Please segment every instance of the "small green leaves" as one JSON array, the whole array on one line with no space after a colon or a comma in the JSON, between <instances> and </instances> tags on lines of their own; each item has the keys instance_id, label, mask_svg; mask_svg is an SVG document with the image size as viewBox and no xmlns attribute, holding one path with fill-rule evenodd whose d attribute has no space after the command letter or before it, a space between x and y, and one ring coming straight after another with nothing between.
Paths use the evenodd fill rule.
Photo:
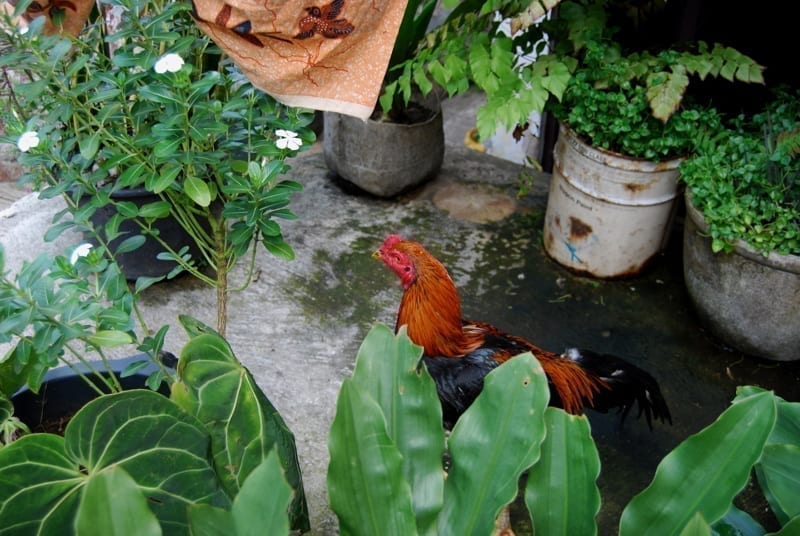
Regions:
<instances>
[{"instance_id":1,"label":"small green leaves","mask_svg":"<svg viewBox=\"0 0 800 536\"><path fill-rule=\"evenodd\" d=\"M113 330L100 330L89 336L87 340L92 344L99 347L104 347L111 348L133 343L133 339L129 334L121 331Z\"/></svg>"},{"instance_id":2,"label":"small green leaves","mask_svg":"<svg viewBox=\"0 0 800 536\"><path fill-rule=\"evenodd\" d=\"M202 207L208 207L210 204L212 199L210 190L206 182L196 177L188 177L184 182L184 190L187 196L193 200L194 202Z\"/></svg>"},{"instance_id":3,"label":"small green leaves","mask_svg":"<svg viewBox=\"0 0 800 536\"><path fill-rule=\"evenodd\" d=\"M796 145L796 132L800 132L800 103L795 92L779 92L773 102L765 111L749 117L742 116L727 128L720 127L714 136L699 137L696 147L696 154L681 163L681 178L689 187L694 205L703 214L714 253L731 251L736 240L743 240L756 250L766 253L772 251L786 255L800 255L800 159L793 156Z\"/></svg>"}]
</instances>

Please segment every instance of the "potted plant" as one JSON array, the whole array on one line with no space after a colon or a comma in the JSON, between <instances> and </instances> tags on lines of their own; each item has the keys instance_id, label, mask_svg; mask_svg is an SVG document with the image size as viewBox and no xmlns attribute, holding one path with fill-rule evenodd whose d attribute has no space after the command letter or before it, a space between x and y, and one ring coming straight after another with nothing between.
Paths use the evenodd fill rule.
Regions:
<instances>
[{"instance_id":1,"label":"potted plant","mask_svg":"<svg viewBox=\"0 0 800 536\"><path fill-rule=\"evenodd\" d=\"M71 16L69 3L32 18L24 33L7 17L2 32L10 53L2 55L3 67L17 69L28 80L14 84L11 105L5 108L6 140L16 144L29 181L40 189L40 197L63 196L66 206L45 238L52 239L68 228L84 232L94 242L71 247L63 255L38 257L9 274L0 254L0 341L11 347L0 363L0 390L7 402L22 385L46 398L47 371L59 364L72 369L98 395L73 416L62 439L48 434L31 434L2 449L0 471L16 476L4 481L23 490L54 475L14 469L22 459L33 459L43 448L57 455L38 459L41 464L74 473L73 487L50 486L54 495L36 497L21 508L7 486L0 493L2 526L45 526L49 518L76 528L96 521L89 512L112 511L129 503L127 526L186 526L195 514L202 526L248 522L269 526L262 517L273 511L296 529L307 530L308 518L292 433L224 341L229 271L260 244L279 257L293 258L292 248L283 240L276 218L293 218L289 196L301 186L281 178L290 169L285 160L313 140L310 114L282 106L252 87L195 27L185 4L121 1L121 20L110 32L103 17L90 21L79 37L43 31ZM192 340L184 349L175 372L162 363L167 326L151 327L137 305L140 293L157 281L173 276L183 269L217 288L217 330L185 317L182 321ZM167 276L139 277L134 285L128 285L118 255L138 248L147 236L163 246L161 257L177 263ZM154 222L173 215L187 231L199 259L165 242ZM171 430L183 429L191 440L189 464L159 462L155 479L146 452L160 457L184 449ZM279 493L251 508L236 505L251 474L256 495L268 480ZM112 195L126 187L141 187L158 197L140 207ZM120 420L153 422L152 435L132 429L121 444L115 437ZM121 457L103 461L79 454L103 449L143 461L117 471ZM124 346L144 353L121 369L109 356L108 349ZM145 370L147 379L137 383L152 390L124 391L121 379ZM105 225L97 225L90 216L109 205L116 210ZM104 485L125 491L121 501L106 501ZM208 386L207 370L227 381ZM229 403L236 404L225 419L217 413ZM135 223L134 231L121 230L125 219ZM183 478L193 471L202 476L199 488L195 478ZM18 16L31 4L25 1L16 6ZM49 499L66 498L57 509ZM196 505L197 514L186 513L188 504ZM14 428L15 421L4 421L4 429ZM284 494L281 479L290 482ZM171 397L151 392L159 388Z\"/></svg>"},{"instance_id":2,"label":"potted plant","mask_svg":"<svg viewBox=\"0 0 800 536\"><path fill-rule=\"evenodd\" d=\"M476 86L487 94L487 101L478 112L478 129L482 137L488 137L500 126L512 129L533 111L540 111L548 92L568 78L566 70L550 72L519 63L516 47L530 47L541 40L542 34L535 21L559 1L534 2L527 5L512 1L410 0L407 5L384 80L384 89L371 119L366 122L333 113L325 112L324 141L326 164L332 171L366 191L379 196L391 197L434 176L442 164L444 149L440 100L445 94L452 97ZM514 37L500 30L506 25L512 29Z\"/></svg>"},{"instance_id":3,"label":"potted plant","mask_svg":"<svg viewBox=\"0 0 800 536\"><path fill-rule=\"evenodd\" d=\"M381 197L392 197L436 175L441 167L444 151L444 132L440 105L436 99L422 100L422 94L418 92L412 99L410 86L404 101L382 98L383 106L377 105L371 117L366 121L336 112L323 112L323 138L324 156L327 167L334 173L362 190ZM384 85L393 83L397 79L396 67L414 54L427 30L437 4L437 0L410 0L407 4L387 68Z\"/></svg>"},{"instance_id":4,"label":"potted plant","mask_svg":"<svg viewBox=\"0 0 800 536\"><path fill-rule=\"evenodd\" d=\"M800 161L796 155L800 146L800 107L796 92L780 91L763 112L748 117L743 115L716 135L701 137L698 141L696 153L681 164L681 180L686 183L687 216L684 231L684 273L688 291L702 320L724 343L756 356L777 360L800 360L800 306L796 297L800 289Z\"/></svg>"},{"instance_id":5,"label":"potted plant","mask_svg":"<svg viewBox=\"0 0 800 536\"><path fill-rule=\"evenodd\" d=\"M308 530L308 519L293 438L279 415L232 352L226 341L212 330L197 330L198 323L188 318L183 321L191 337L179 359L178 375L166 396L147 389L117 391L86 401L71 418L62 433L27 433L0 447L0 518L4 527L28 531L101 532L105 534L160 534L162 530L183 533L205 531L212 527L227 534L245 534L247 527L257 526L271 534L288 534L290 529ZM9 401L0 395L0 405L8 411Z\"/></svg>"},{"instance_id":6,"label":"potted plant","mask_svg":"<svg viewBox=\"0 0 800 536\"><path fill-rule=\"evenodd\" d=\"M571 75L562 96L551 95L546 107L560 123L560 134L554 150L554 167L544 225L544 246L549 255L564 266L597 277L617 277L636 275L665 244L679 192L678 167L680 160L690 153L695 132L700 129L716 129L720 123L715 111L683 100L691 78L721 77L731 81L763 83L762 68L749 58L730 48L701 43L654 51L625 52L609 27L603 3L563 2L548 29L555 41L551 52L540 57L536 62L559 63L568 67Z\"/></svg>"},{"instance_id":7,"label":"potted plant","mask_svg":"<svg viewBox=\"0 0 800 536\"><path fill-rule=\"evenodd\" d=\"M50 237L71 227L97 235L97 244L106 247L124 268L129 261L124 256L152 239L159 246L147 261L158 264L155 254L166 268L159 275L137 278L140 289L184 270L218 289L220 310L217 329L224 334L224 307L228 273L236 260L260 243L276 255L290 259L294 254L281 235L278 221L295 217L287 208L291 194L301 189L301 185L283 178L290 168L285 159L308 147L315 137L308 127L314 115L306 111L284 106L254 87L195 25L188 5L157 0L144 3L127 0L112 3L124 12L112 28L101 14L90 20L78 38L62 33L43 34L50 23L49 16L32 18L24 34L7 21L3 36L8 52L3 55L2 66L26 76L27 82L11 84L12 93L4 115L7 140L21 147L19 161L28 171L21 180L39 189L41 197L63 196L68 206ZM176 244L170 244L160 223L172 217L188 236ZM128 194L148 195L143 204L133 203ZM23 13L30 2L19 2L16 12ZM101 211L109 217L102 222L94 218ZM69 4L64 9L69 19Z\"/></svg>"}]
</instances>

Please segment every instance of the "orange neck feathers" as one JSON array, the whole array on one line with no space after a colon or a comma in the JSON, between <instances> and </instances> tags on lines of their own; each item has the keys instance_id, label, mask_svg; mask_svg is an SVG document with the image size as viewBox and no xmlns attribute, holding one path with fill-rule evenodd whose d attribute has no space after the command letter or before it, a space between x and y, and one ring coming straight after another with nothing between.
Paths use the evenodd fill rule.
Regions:
<instances>
[{"instance_id":1,"label":"orange neck feathers","mask_svg":"<svg viewBox=\"0 0 800 536\"><path fill-rule=\"evenodd\" d=\"M478 348L483 342L482 334L463 328L460 301L456 288L445 267L418 244L407 242L402 244L414 261L415 265L416 279L405 291L401 301L397 321L397 328L406 324L409 337L417 344L423 346L426 355L433 356L460 357Z\"/></svg>"}]
</instances>

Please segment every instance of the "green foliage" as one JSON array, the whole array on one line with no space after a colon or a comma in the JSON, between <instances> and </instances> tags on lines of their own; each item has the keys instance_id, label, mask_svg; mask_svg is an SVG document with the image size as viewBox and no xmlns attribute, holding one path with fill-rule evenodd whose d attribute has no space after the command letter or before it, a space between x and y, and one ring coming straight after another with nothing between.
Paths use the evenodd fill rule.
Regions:
<instances>
[{"instance_id":1,"label":"green foliage","mask_svg":"<svg viewBox=\"0 0 800 536\"><path fill-rule=\"evenodd\" d=\"M167 277L185 270L212 286L225 286L227 273L246 252L260 243L269 251L285 259L294 257L281 232L279 221L296 217L289 209L289 193L299 191L301 186L281 179L291 170L286 160L313 143L312 113L282 105L255 88L197 27L190 14L191 4L158 0L108 0L103 3L121 8L121 25L110 30L101 16L92 19L78 38L42 34L44 16L35 20L23 35L8 21L0 35L5 49L0 66L24 73L27 79L10 85L12 106L2 112L9 142L19 144L19 161L28 171L21 181L40 189L40 197L64 196L69 206L50 238L70 227L96 235L99 244L105 245L118 236L121 220L133 220L140 233L127 238L116 251L107 251L110 256L142 246L145 236L158 241L165 251L160 258L174 261L181 267ZM158 219L173 216L195 241L197 256L173 249L154 228ZM159 201L140 208L111 196L124 188L143 188L158 195ZM112 204L118 213L105 227L96 228L89 219L95 211ZM159 66L168 57L180 60L177 70L160 72ZM30 147L22 142L24 136L37 135L38 143ZM18 2L17 13L25 9L31 2ZM140 290L156 281L141 281ZM210 266L217 277L209 276L205 267Z\"/></svg>"},{"instance_id":2,"label":"green foliage","mask_svg":"<svg viewBox=\"0 0 800 536\"><path fill-rule=\"evenodd\" d=\"M0 274L0 342L11 344L11 348L0 363L0 392L10 395L25 384L37 393L47 369L71 358L87 363L94 359L105 359L105 349L124 345L134 345L150 356L153 362L160 364L158 357L162 350L166 327L153 336L140 336L134 329L132 314L135 297L116 263L108 262L95 247L83 256L76 255L77 247L72 253L72 259L62 256L50 257L42 254L30 262L25 262L19 272L12 276L7 271ZM101 375L98 369L93 376L106 386L105 391L120 389L116 378ZM156 388L167 373L160 365L150 381Z\"/></svg>"},{"instance_id":3,"label":"green foliage","mask_svg":"<svg viewBox=\"0 0 800 536\"><path fill-rule=\"evenodd\" d=\"M389 114L407 104L416 91L425 96L438 86L450 96L463 93L474 84L486 93L487 101L479 110L477 123L480 137L488 137L501 125L508 129L526 122L532 111L541 111L550 94L561 95L570 76L567 67L559 61L531 65L518 61L517 49L533 50L544 46L544 36L536 21L548 10L558 4L559 0L524 2L516 0L450 0L442 3L449 9L447 18L424 36L419 30L428 24L432 2L409 2L404 21L387 74L385 90L380 100L384 112ZM509 19L513 35L503 29L503 19ZM411 13L419 13L412 20Z\"/></svg>"},{"instance_id":4,"label":"green foliage","mask_svg":"<svg viewBox=\"0 0 800 536\"><path fill-rule=\"evenodd\" d=\"M450 96L462 93L474 85L486 94L486 103L477 111L478 138L487 139L501 126L508 130L527 123L532 112L552 111L587 139L590 133L579 130L598 121L591 134L599 137L596 145L633 156L662 159L686 154L690 146L689 128L715 119L698 109L687 116L678 113L691 77L717 77L751 83L763 83L762 67L736 50L719 45L709 47L702 42L689 49L623 55L606 18L606 0L521 2L513 0L452 0L443 4L450 9L445 20L422 37L420 30L429 20L431 2L410 2L390 66L380 104L386 114L401 107L418 92L425 96L437 86ZM549 21L543 16L558 5L558 11ZM527 53L534 61L521 58Z\"/></svg>"},{"instance_id":5,"label":"green foliage","mask_svg":"<svg viewBox=\"0 0 800 536\"><path fill-rule=\"evenodd\" d=\"M622 535L648 533L657 529L669 533L678 533L698 511L706 521L715 522L729 510L732 499L745 485L753 465L761 455L765 442L774 425L776 408L773 395L763 392L733 403L711 426L684 441L661 461L651 484L631 501L623 513L619 530ZM693 493L679 493L690 488Z\"/></svg>"},{"instance_id":6,"label":"green foliage","mask_svg":"<svg viewBox=\"0 0 800 536\"><path fill-rule=\"evenodd\" d=\"M278 412L257 385L249 371L238 361L226 340L216 333L204 333L195 336L184 346L178 364L179 381L172 386L172 400L184 410L198 418L210 434L214 466L224 488L230 496L235 496L243 487L250 475L266 458L270 452L277 452L285 476L294 492L290 510L290 518L294 527L308 529L308 516L294 437Z\"/></svg>"},{"instance_id":7,"label":"green foliage","mask_svg":"<svg viewBox=\"0 0 800 536\"><path fill-rule=\"evenodd\" d=\"M713 109L685 108L670 114L666 122L654 117L647 86L624 80L618 85L608 84L598 85L598 72L630 72L631 67L630 60L625 58L610 60L605 57L610 51L590 42L583 64L570 80L562 102L552 102L550 107L557 118L593 146L635 157L658 161L685 155L691 153L694 137L698 129L719 129L721 120Z\"/></svg>"},{"instance_id":8,"label":"green foliage","mask_svg":"<svg viewBox=\"0 0 800 536\"><path fill-rule=\"evenodd\" d=\"M402 328L397 337L384 325L375 325L358 352L354 374L343 383L330 436L329 497L343 534L489 534L499 509L515 497L520 474L528 470L525 500L537 534L596 534L600 495L595 482L601 468L586 417L568 415L559 409L546 408L549 390L541 369L530 354L513 358L487 376L483 392L457 423L445 447L452 465L442 487L443 440L440 409L433 382L420 360L422 349L411 344ZM732 505L734 497L746 484L752 469L786 535L800 523L797 501L800 491L796 468L800 462L800 403L789 403L771 393L755 387L741 387L734 402L714 423L684 441L662 460L650 485L633 499L623 511L619 534L750 534L762 536L765 532L750 516Z\"/></svg>"},{"instance_id":9,"label":"green foliage","mask_svg":"<svg viewBox=\"0 0 800 536\"><path fill-rule=\"evenodd\" d=\"M550 463L564 453L549 445L545 432L545 408L549 398L545 375L531 355L515 358L486 377L484 391L454 428L446 446L451 465L447 478L443 478L444 433L441 421L441 409L433 381L420 361L422 349L412 344L403 330L396 337L387 326L375 325L360 348L353 377L344 380L329 440L331 460L328 472L328 487L332 510L337 514L343 535L372 533L391 534L475 534L490 533L499 510L516 496L520 475L546 452ZM585 475L597 474L590 461L585 471L576 468L587 463L587 425L584 418L550 419L553 437L579 437L580 446L567 455L571 467ZM593 518L597 505L574 503L574 509L536 513L554 524L565 524L567 515L580 519ZM565 487L561 474L541 473L538 481L546 486Z\"/></svg>"},{"instance_id":10,"label":"green foliage","mask_svg":"<svg viewBox=\"0 0 800 536\"><path fill-rule=\"evenodd\" d=\"M574 416L553 408L548 408L545 413L546 434L547 440L543 443L541 458L529 471L525 492L525 501L529 511L533 513L534 531L541 534L577 534L588 535L597 533L595 518L600 508L601 500L599 490L595 484L600 472L599 455L592 439L588 420L582 416Z\"/></svg>"},{"instance_id":11,"label":"green foliage","mask_svg":"<svg viewBox=\"0 0 800 536\"><path fill-rule=\"evenodd\" d=\"M800 255L800 161L797 150L800 128L800 101L796 95L780 92L765 111L748 118L741 115L732 125L714 136L704 136L699 139L695 155L681 164L681 179L688 185L693 203L703 215L714 251L731 251L736 240L744 240L752 247L766 254L771 251L783 254Z\"/></svg>"},{"instance_id":12,"label":"green foliage","mask_svg":"<svg viewBox=\"0 0 800 536\"><path fill-rule=\"evenodd\" d=\"M0 391L0 447L9 444L22 434L31 432L28 427L13 415L13 406L10 400Z\"/></svg>"},{"instance_id":13,"label":"green foliage","mask_svg":"<svg viewBox=\"0 0 800 536\"><path fill-rule=\"evenodd\" d=\"M291 437L277 413L218 335L204 334L190 340L181 358L181 370L187 372L175 387L185 398L173 400L151 391L139 390L103 395L82 407L68 424L63 437L50 434L30 434L0 449L0 530L52 533L153 534L170 533L249 534L253 533L288 534L290 525L297 530L309 529L302 486L293 488L286 480L292 470L299 478L293 442L290 453L279 444ZM195 370L223 371L224 378L240 377L241 398L223 402L208 394L207 378ZM221 408L238 416L221 422L201 420L219 412ZM186 400L192 400L190 411L183 410ZM231 449L237 449L237 457L230 457ZM224 457L231 465L220 465Z\"/></svg>"},{"instance_id":14,"label":"green foliage","mask_svg":"<svg viewBox=\"0 0 800 536\"><path fill-rule=\"evenodd\" d=\"M700 129L717 130L721 127L715 111L684 105L683 100L692 76L702 80L711 77L748 83L763 83L762 68L750 58L733 49L718 44L711 47L702 42L680 49L624 53L620 44L613 40L614 29L608 26L603 1L591 2L568 1L561 4L559 17L546 26L557 43L551 54L563 59L572 58L575 66L563 97L554 94L546 106L556 117L592 145L630 156L659 161L686 155L692 152L695 133Z\"/></svg>"}]
</instances>

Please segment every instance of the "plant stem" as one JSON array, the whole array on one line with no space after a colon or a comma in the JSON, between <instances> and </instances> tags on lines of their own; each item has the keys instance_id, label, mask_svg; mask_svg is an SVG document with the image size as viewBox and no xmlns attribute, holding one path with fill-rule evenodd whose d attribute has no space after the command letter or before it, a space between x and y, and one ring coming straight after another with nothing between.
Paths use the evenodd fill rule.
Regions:
<instances>
[{"instance_id":1,"label":"plant stem","mask_svg":"<svg viewBox=\"0 0 800 536\"><path fill-rule=\"evenodd\" d=\"M223 337L225 337L227 319L228 275L228 266L225 261L226 247L225 219L210 218L214 237L216 282L217 304L217 331Z\"/></svg>"}]
</instances>

